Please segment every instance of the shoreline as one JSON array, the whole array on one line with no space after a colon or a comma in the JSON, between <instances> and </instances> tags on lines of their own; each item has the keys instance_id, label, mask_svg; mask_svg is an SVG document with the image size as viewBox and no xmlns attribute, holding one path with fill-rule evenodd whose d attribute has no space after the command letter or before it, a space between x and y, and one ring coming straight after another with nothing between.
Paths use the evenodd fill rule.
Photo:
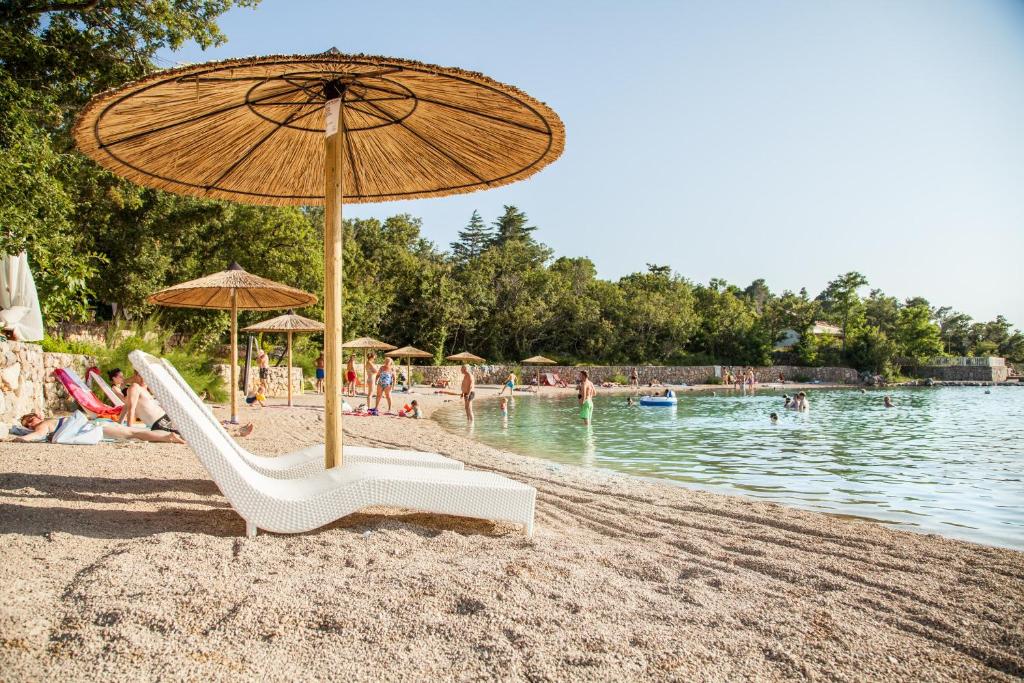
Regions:
<instances>
[{"instance_id":1,"label":"shoreline","mask_svg":"<svg viewBox=\"0 0 1024 683\"><path fill-rule=\"evenodd\" d=\"M77 449L55 445L0 443L0 656L0 665L11 679L128 680L173 676L227 680L261 677L373 680L382 669L397 677L577 679L855 679L1010 680L1024 674L1024 556L1021 552L899 530L746 498L560 465L492 448L446 430L434 419L347 418L345 433L350 443L441 452L466 463L467 468L499 472L538 488L536 535L528 540L512 525L387 509L369 509L307 534L242 537L243 526L187 447L129 442ZM290 451L322 439L322 398L306 395L295 408L243 409L257 428L242 444L262 456ZM444 397L415 393L430 413L446 405Z\"/></svg>"}]
</instances>

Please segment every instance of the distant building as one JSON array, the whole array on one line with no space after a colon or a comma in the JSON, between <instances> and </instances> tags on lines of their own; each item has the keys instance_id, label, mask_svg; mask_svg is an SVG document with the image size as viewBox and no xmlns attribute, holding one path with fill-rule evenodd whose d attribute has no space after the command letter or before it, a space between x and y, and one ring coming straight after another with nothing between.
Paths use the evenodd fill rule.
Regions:
<instances>
[{"instance_id":1,"label":"distant building","mask_svg":"<svg viewBox=\"0 0 1024 683\"><path fill-rule=\"evenodd\" d=\"M800 341L801 335L796 330L790 329L784 329L781 334L781 338L773 346L773 351L789 351ZM809 331L813 335L820 336L824 335L831 336L842 337L842 329L835 325L822 321L816 321Z\"/></svg>"}]
</instances>

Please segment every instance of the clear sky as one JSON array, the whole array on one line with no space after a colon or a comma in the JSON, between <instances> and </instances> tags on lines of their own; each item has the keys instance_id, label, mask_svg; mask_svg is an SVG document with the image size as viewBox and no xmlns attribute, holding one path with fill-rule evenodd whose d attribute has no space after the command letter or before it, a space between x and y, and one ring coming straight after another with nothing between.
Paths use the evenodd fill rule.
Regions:
<instances>
[{"instance_id":1,"label":"clear sky","mask_svg":"<svg viewBox=\"0 0 1024 683\"><path fill-rule=\"evenodd\" d=\"M813 296L837 273L859 269L876 287L901 298L918 295L986 320L1001 312L1024 328L1024 2L1013 0L682 1L520 0L516 2L391 0L385 3L266 0L256 9L233 10L221 19L229 43L204 53L193 45L161 56L166 64L275 53L315 53L328 49L400 57L476 70L519 87L555 108L567 126L564 157L525 183L456 197L346 207L346 216L379 217L406 211L423 219L425 236L446 247L476 208L490 223L505 203L519 205L539 228L537 237L563 255L591 257L602 277L615 278L651 263L666 264L696 282L719 276L742 286L762 276L775 291L807 286Z\"/></svg>"}]
</instances>

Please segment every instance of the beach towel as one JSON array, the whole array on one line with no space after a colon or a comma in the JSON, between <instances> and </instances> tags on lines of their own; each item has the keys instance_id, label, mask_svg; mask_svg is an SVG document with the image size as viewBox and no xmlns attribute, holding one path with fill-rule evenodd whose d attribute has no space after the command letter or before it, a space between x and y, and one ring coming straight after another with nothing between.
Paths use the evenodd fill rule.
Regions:
<instances>
[{"instance_id":1,"label":"beach towel","mask_svg":"<svg viewBox=\"0 0 1024 683\"><path fill-rule=\"evenodd\" d=\"M58 379L68 393L81 408L100 417L106 417L116 419L120 416L123 407L115 407L104 404L92 393L73 369L69 368L58 368L53 371L54 377Z\"/></svg>"},{"instance_id":2,"label":"beach towel","mask_svg":"<svg viewBox=\"0 0 1024 683\"><path fill-rule=\"evenodd\" d=\"M63 420L50 439L50 443L70 445L97 445L103 436L103 431L101 426L90 421L82 411L76 411L73 415Z\"/></svg>"}]
</instances>

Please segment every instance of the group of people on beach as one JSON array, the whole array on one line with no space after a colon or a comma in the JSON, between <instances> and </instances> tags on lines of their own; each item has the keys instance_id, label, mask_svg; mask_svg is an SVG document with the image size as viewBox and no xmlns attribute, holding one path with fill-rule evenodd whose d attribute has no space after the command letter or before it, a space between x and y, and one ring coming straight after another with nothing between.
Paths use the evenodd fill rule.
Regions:
<instances>
[{"instance_id":1,"label":"group of people on beach","mask_svg":"<svg viewBox=\"0 0 1024 683\"><path fill-rule=\"evenodd\" d=\"M758 382L754 369L750 366L734 370L730 365L722 369L722 377L723 383L727 386L732 386L745 395L749 393L750 395L754 395Z\"/></svg>"},{"instance_id":2,"label":"group of people on beach","mask_svg":"<svg viewBox=\"0 0 1024 683\"><path fill-rule=\"evenodd\" d=\"M97 420L93 423L102 429L102 438L129 439L161 443L185 443L179 433L172 425L170 419L147 387L141 375L137 371L127 378L120 368L113 368L108 374L112 392L125 403L117 421ZM36 411L20 417L20 424L27 433L14 437L17 442L50 442L67 418L47 418ZM251 424L240 430L240 436L248 435L252 430ZM146 429L132 429L136 421L142 422Z\"/></svg>"}]
</instances>

